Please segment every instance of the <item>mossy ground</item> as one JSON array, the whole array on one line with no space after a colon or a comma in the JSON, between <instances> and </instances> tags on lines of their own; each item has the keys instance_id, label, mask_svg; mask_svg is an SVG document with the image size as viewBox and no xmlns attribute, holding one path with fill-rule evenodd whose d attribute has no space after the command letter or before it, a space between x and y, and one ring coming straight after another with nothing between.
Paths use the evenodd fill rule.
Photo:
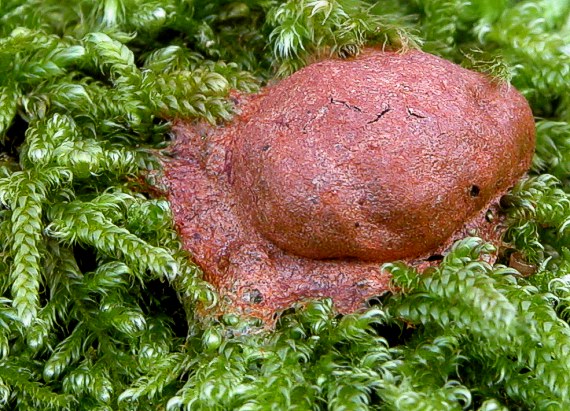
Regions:
<instances>
[{"instance_id":1,"label":"mossy ground","mask_svg":"<svg viewBox=\"0 0 570 411\"><path fill-rule=\"evenodd\" d=\"M456 0L365 1L361 0L218 1L188 0L116 0L64 2L53 0L7 0L0 3L0 242L0 408L56 410L290 410L456 410L570 410L570 329L567 322L570 297L570 43L570 1ZM178 116L220 121L231 118L230 90L254 91L272 78L289 74L320 54L352 55L366 44L384 44L389 47L418 47L512 83L528 98L537 119L538 144L531 176L514 188L504 202L509 224L504 264L513 253L537 271L528 278L505 266L482 263L480 257L491 251L488 245L472 237L457 243L438 269L420 278L408 267L395 263L388 266L402 292L376 301L367 312L338 317L329 301L310 302L282 314L275 331L267 332L233 317L211 318L196 314L195 307L214 305L217 296L181 248L165 200L149 195L139 175L157 167L156 153L168 145L170 120Z\"/></svg>"}]
</instances>

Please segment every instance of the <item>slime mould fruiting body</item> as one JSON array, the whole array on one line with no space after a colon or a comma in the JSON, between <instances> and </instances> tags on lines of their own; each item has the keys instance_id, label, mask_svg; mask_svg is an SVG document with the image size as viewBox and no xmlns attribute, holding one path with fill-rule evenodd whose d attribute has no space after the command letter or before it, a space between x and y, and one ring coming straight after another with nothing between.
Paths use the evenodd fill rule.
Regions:
<instances>
[{"instance_id":1,"label":"slime mould fruiting body","mask_svg":"<svg viewBox=\"0 0 570 411\"><path fill-rule=\"evenodd\" d=\"M388 291L390 276L380 268L385 261L404 260L421 268L430 264L456 240L467 235L476 235L495 243L501 236L498 200L529 168L535 145L534 120L527 102L513 87L418 50L400 53L368 49L352 59L329 59L314 63L255 95L240 99L234 121L218 127L176 120L173 158L165 163L164 177L177 226L187 249L223 298L223 309L271 320L273 314L304 298L332 297L339 312L350 312L362 306L367 299Z\"/></svg>"}]
</instances>

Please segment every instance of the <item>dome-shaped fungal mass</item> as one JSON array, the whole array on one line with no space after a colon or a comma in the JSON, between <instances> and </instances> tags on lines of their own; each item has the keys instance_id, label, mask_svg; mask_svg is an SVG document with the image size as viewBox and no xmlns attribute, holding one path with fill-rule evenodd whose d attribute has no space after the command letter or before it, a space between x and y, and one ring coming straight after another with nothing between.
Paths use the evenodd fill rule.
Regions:
<instances>
[{"instance_id":1,"label":"dome-shaped fungal mass","mask_svg":"<svg viewBox=\"0 0 570 411\"><path fill-rule=\"evenodd\" d=\"M247 119L238 126L232 150L233 188L239 196L240 203L249 210L257 229L281 248L297 255L318 259L351 257L378 262L417 257L428 254L444 242L498 193L508 189L528 169L533 151L534 131L533 117L526 101L515 89L506 85L499 86L483 76L426 53L410 52L405 54L370 51L359 58L350 60L327 60L312 65L267 90L247 108Z\"/></svg>"},{"instance_id":2,"label":"dome-shaped fungal mass","mask_svg":"<svg viewBox=\"0 0 570 411\"><path fill-rule=\"evenodd\" d=\"M346 60L330 59L315 63L244 101L237 107L241 114L223 128L177 122L176 127L175 159L165 164L165 178L176 221L187 249L234 310L267 318L275 311L286 307L299 298L332 297L341 311L355 310L365 299L386 291L390 277L379 269L379 263L403 258L416 264L444 251L454 240L473 233L492 241L498 239L497 218L492 221L484 215L497 212L497 199L519 179L529 167L534 149L534 121L526 100L512 87L420 51L397 53L369 49L358 57Z\"/></svg>"}]
</instances>

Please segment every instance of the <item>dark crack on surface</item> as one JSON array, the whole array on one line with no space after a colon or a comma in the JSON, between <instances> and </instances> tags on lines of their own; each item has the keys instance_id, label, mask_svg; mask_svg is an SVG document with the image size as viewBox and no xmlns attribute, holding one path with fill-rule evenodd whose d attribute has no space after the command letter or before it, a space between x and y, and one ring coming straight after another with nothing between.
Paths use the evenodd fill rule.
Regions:
<instances>
[{"instance_id":1,"label":"dark crack on surface","mask_svg":"<svg viewBox=\"0 0 570 411\"><path fill-rule=\"evenodd\" d=\"M344 101L340 100L336 100L332 97L330 97L330 103L333 104L340 104L350 109L361 113L362 111L362 109L357 106L353 105L351 105L348 103Z\"/></svg>"},{"instance_id":2,"label":"dark crack on surface","mask_svg":"<svg viewBox=\"0 0 570 411\"><path fill-rule=\"evenodd\" d=\"M422 119L426 118L426 116L419 113L413 109L411 108L407 108L407 110L408 114L417 118L421 118Z\"/></svg>"},{"instance_id":3,"label":"dark crack on surface","mask_svg":"<svg viewBox=\"0 0 570 411\"><path fill-rule=\"evenodd\" d=\"M388 106L381 112L377 115L375 119L372 120L367 122L367 124L371 124L376 122L378 121L386 114L390 111L391 111L391 108Z\"/></svg>"},{"instance_id":4,"label":"dark crack on surface","mask_svg":"<svg viewBox=\"0 0 570 411\"><path fill-rule=\"evenodd\" d=\"M307 134L307 128L317 119L322 115L317 112L316 111L313 115L309 109L306 114L311 115L311 117L302 127L301 131L303 134ZM329 98L332 100L332 97Z\"/></svg>"}]
</instances>

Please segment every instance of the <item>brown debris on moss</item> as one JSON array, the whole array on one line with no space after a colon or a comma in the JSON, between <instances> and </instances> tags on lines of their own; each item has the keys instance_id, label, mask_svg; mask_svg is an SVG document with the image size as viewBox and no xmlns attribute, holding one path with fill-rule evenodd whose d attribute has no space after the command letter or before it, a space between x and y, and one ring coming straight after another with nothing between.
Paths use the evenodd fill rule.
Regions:
<instances>
[{"instance_id":1,"label":"brown debris on moss","mask_svg":"<svg viewBox=\"0 0 570 411\"><path fill-rule=\"evenodd\" d=\"M175 125L174 159L165 163L165 181L178 228L187 248L223 297L223 311L233 311L270 320L275 313L304 298L332 297L340 313L354 311L368 299L389 289L389 276L379 268L383 262L402 259L422 267L434 263L452 242L466 235L477 235L495 243L501 235L498 199L528 170L534 149L534 121L528 104L515 89L418 50L402 54L369 49L358 57L349 60L331 59L315 63L248 99L238 108L242 113L226 126L217 128L178 121Z\"/></svg>"}]
</instances>

